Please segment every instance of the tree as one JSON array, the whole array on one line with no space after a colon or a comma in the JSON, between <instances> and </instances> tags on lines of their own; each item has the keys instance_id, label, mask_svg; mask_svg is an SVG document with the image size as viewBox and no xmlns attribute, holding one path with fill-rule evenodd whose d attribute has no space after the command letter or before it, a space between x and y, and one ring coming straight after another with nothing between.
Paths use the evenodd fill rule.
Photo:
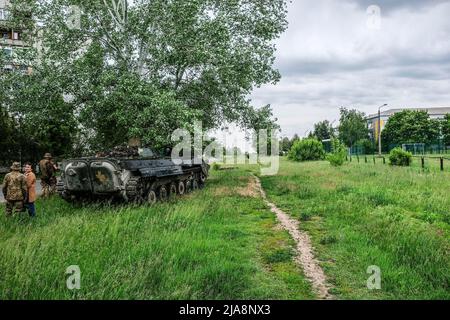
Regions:
<instances>
[{"instance_id":1,"label":"tree","mask_svg":"<svg viewBox=\"0 0 450 320\"><path fill-rule=\"evenodd\" d=\"M284 137L284 138L280 140L280 154L283 155L287 154L291 148L292 146L291 140L288 137Z\"/></svg>"},{"instance_id":2,"label":"tree","mask_svg":"<svg viewBox=\"0 0 450 320\"><path fill-rule=\"evenodd\" d=\"M328 120L327 120L316 123L314 126L314 130L312 134L312 137L314 137L320 141L332 139L335 136L334 129L331 124Z\"/></svg>"},{"instance_id":3,"label":"tree","mask_svg":"<svg viewBox=\"0 0 450 320\"><path fill-rule=\"evenodd\" d=\"M356 142L355 145L362 153L367 154L374 154L377 150L377 143L372 139L365 138L367 139L363 139Z\"/></svg>"},{"instance_id":4,"label":"tree","mask_svg":"<svg viewBox=\"0 0 450 320\"><path fill-rule=\"evenodd\" d=\"M245 128L253 129L269 122L273 125L274 120L268 118L271 113L267 106L261 109L253 107L248 97L254 88L269 83L276 83L280 77L279 71L273 69L275 47L273 42L286 28L286 0L267 1L253 0L220 1L206 0L137 0L130 4L126 1L110 0L56 0L50 1L22 0L13 2L13 6L28 5L32 17L31 21L18 14L17 23L29 30L27 42L42 42L42 52L35 52L34 67L35 72L51 80L53 86L59 88L70 101L76 119L88 142L93 147L115 145L137 137L145 144L160 147L170 143L170 133L177 128L191 129L195 120L202 120L204 130L220 127L224 122L234 122ZM68 9L72 4L81 7L81 15ZM37 22L45 27L36 28Z\"/></svg>"},{"instance_id":5,"label":"tree","mask_svg":"<svg viewBox=\"0 0 450 320\"><path fill-rule=\"evenodd\" d=\"M385 147L393 144L397 145L409 143L423 143L428 144L435 143L439 140L440 132L440 123L436 120L431 119L428 113L424 111L405 110L395 114L390 118L382 132L382 140Z\"/></svg>"},{"instance_id":6,"label":"tree","mask_svg":"<svg viewBox=\"0 0 450 320\"><path fill-rule=\"evenodd\" d=\"M291 139L287 138L289 137L284 137L284 138L280 140L280 155L284 155L288 154L295 142L299 141L301 140L298 135L299 134L294 134L293 138Z\"/></svg>"},{"instance_id":7,"label":"tree","mask_svg":"<svg viewBox=\"0 0 450 320\"><path fill-rule=\"evenodd\" d=\"M12 160L10 155L16 154L17 145L20 141L17 141L17 136L15 128L15 123L13 119L9 115L7 111L0 105L0 164L5 165L4 161L8 161Z\"/></svg>"},{"instance_id":8,"label":"tree","mask_svg":"<svg viewBox=\"0 0 450 320\"><path fill-rule=\"evenodd\" d=\"M357 141L368 138L369 134L369 131L367 127L367 123L365 119L365 114L356 110L350 110L346 108L341 108L340 111L341 117L340 115L339 135L339 139L345 143L348 147L352 148Z\"/></svg>"},{"instance_id":9,"label":"tree","mask_svg":"<svg viewBox=\"0 0 450 320\"><path fill-rule=\"evenodd\" d=\"M443 141L445 145L446 146L450 146L450 114L447 114L444 119L442 123L442 127Z\"/></svg>"},{"instance_id":10,"label":"tree","mask_svg":"<svg viewBox=\"0 0 450 320\"><path fill-rule=\"evenodd\" d=\"M75 119L75 113L71 104L65 102L60 88L54 87L52 79L48 77L44 77L39 73L35 73L28 75L14 71L4 77L3 89L8 93L1 102L1 106L11 114L16 117L16 126L19 131L15 134L16 138L20 140L20 149L24 155L23 160L31 161L35 161L46 152L50 152L57 156L67 155L71 153L75 138L78 132L77 123Z\"/></svg>"}]
</instances>

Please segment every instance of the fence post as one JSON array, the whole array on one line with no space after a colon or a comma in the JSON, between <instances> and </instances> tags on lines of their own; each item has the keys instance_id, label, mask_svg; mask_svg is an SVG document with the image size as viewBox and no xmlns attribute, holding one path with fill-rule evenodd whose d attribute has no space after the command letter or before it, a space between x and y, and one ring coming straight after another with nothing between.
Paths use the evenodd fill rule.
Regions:
<instances>
[{"instance_id":1,"label":"fence post","mask_svg":"<svg viewBox=\"0 0 450 320\"><path fill-rule=\"evenodd\" d=\"M440 159L440 163L441 171L444 171L444 159L442 156Z\"/></svg>"},{"instance_id":2,"label":"fence post","mask_svg":"<svg viewBox=\"0 0 450 320\"><path fill-rule=\"evenodd\" d=\"M373 160L375 166L376 163L376 159L374 155Z\"/></svg>"},{"instance_id":3,"label":"fence post","mask_svg":"<svg viewBox=\"0 0 450 320\"><path fill-rule=\"evenodd\" d=\"M385 166L386 162L386 159L383 155L383 163Z\"/></svg>"},{"instance_id":4,"label":"fence post","mask_svg":"<svg viewBox=\"0 0 450 320\"><path fill-rule=\"evenodd\" d=\"M365 158L365 163L368 163L368 159L366 155Z\"/></svg>"},{"instance_id":5,"label":"fence post","mask_svg":"<svg viewBox=\"0 0 450 320\"><path fill-rule=\"evenodd\" d=\"M421 166L424 170L425 166L425 159L422 155L421 160Z\"/></svg>"},{"instance_id":6,"label":"fence post","mask_svg":"<svg viewBox=\"0 0 450 320\"><path fill-rule=\"evenodd\" d=\"M358 154L357 157L357 162L360 163L360 159Z\"/></svg>"}]
</instances>

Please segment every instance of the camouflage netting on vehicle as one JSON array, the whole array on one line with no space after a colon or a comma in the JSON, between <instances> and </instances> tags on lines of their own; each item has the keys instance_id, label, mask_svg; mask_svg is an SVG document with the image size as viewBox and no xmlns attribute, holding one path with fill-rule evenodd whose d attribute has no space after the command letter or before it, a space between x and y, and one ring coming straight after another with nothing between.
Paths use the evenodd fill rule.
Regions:
<instances>
[{"instance_id":1,"label":"camouflage netting on vehicle","mask_svg":"<svg viewBox=\"0 0 450 320\"><path fill-rule=\"evenodd\" d=\"M118 158L135 158L139 157L139 151L138 147L122 146L118 146L113 149L109 151L101 152L97 153L97 157L105 158L109 157Z\"/></svg>"}]
</instances>

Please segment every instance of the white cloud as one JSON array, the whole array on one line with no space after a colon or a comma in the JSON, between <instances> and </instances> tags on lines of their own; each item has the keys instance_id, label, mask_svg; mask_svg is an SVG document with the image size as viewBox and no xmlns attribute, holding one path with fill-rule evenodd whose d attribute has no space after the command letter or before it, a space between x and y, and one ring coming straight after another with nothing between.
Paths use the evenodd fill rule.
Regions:
<instances>
[{"instance_id":1,"label":"white cloud","mask_svg":"<svg viewBox=\"0 0 450 320\"><path fill-rule=\"evenodd\" d=\"M381 30L368 29L366 24L367 16L366 9L360 1L324 0L294 0L289 9L289 30L278 40L277 66L284 77L277 86L265 86L255 91L252 97L255 105L271 104L285 135L304 134L315 122L326 119L332 121L339 118L339 106L355 107L367 113L373 113L380 104L388 103L393 107L450 106L450 18L450 1L380 1L381 13Z\"/></svg>"}]
</instances>

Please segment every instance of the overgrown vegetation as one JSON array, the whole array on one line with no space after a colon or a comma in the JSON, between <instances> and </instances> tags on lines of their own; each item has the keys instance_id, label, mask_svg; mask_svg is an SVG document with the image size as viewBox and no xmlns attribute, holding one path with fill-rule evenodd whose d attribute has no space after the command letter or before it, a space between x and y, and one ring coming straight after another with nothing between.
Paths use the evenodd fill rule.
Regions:
<instances>
[{"instance_id":1,"label":"overgrown vegetation","mask_svg":"<svg viewBox=\"0 0 450 320\"><path fill-rule=\"evenodd\" d=\"M322 142L318 141L319 140L308 138L310 139L306 139L295 141L291 149L288 154L288 159L296 161L308 161L323 160L325 157L325 152L323 147Z\"/></svg>"},{"instance_id":2,"label":"overgrown vegetation","mask_svg":"<svg viewBox=\"0 0 450 320\"><path fill-rule=\"evenodd\" d=\"M320 141L331 139L335 137L335 130L332 125L328 120L325 120L314 124L314 131L310 134L309 138L315 138Z\"/></svg>"},{"instance_id":3,"label":"overgrown vegetation","mask_svg":"<svg viewBox=\"0 0 450 320\"><path fill-rule=\"evenodd\" d=\"M450 114L447 114L444 119L442 123L442 132L444 136L444 143L446 146L450 146Z\"/></svg>"},{"instance_id":4,"label":"overgrown vegetation","mask_svg":"<svg viewBox=\"0 0 450 320\"><path fill-rule=\"evenodd\" d=\"M83 207L70 205L57 198L37 202L38 216L34 221L25 216L7 220L2 213L0 219L0 299L310 299L314 298L308 282L303 279L302 272L292 260L293 242L287 233L276 227L275 217L266 207L261 199L241 191L250 187L250 175L242 170L214 171L205 189L169 203L159 204L153 207L114 207L95 205ZM77 264L81 270L81 290L70 291L66 287L66 268Z\"/></svg>"},{"instance_id":5,"label":"overgrown vegetation","mask_svg":"<svg viewBox=\"0 0 450 320\"><path fill-rule=\"evenodd\" d=\"M450 299L450 275L448 271L450 267L450 199L447 194L450 187L450 172L423 172L418 168L408 168L350 163L342 167L333 167L325 162L296 163L289 161L282 161L279 176L262 178L262 183L270 198L275 204L301 221L301 228L307 231L312 237L316 251L328 277L334 288L333 292L338 298L351 299ZM366 273L368 266L377 265L381 268L381 290L369 290L365 285L370 275Z\"/></svg>"},{"instance_id":6,"label":"overgrown vegetation","mask_svg":"<svg viewBox=\"0 0 450 320\"><path fill-rule=\"evenodd\" d=\"M241 1L177 0L171 1L161 0L121 1L120 10L109 6L107 1L50 1L23 0L10 2L10 23L28 32L22 33L22 40L31 45L27 50L14 52L17 60L34 69L31 76L18 72L0 73L0 108L19 115L24 123L48 136L57 135L51 142L57 144L48 146L46 150L60 156L63 148L81 146L84 151L96 151L111 148L138 137L144 144L159 149L172 145L171 134L177 128L193 130L194 121L201 121L205 130L221 128L225 122L235 123L244 129L276 128L270 106L254 106L248 98L253 89L267 83L276 83L282 76L273 66L275 47L273 43L287 28L285 0L262 2L258 0ZM29 136L40 143L41 136L29 130ZM0 68L9 63L0 56Z\"/></svg>"},{"instance_id":7,"label":"overgrown vegetation","mask_svg":"<svg viewBox=\"0 0 450 320\"><path fill-rule=\"evenodd\" d=\"M339 137L339 139L349 147L352 148L356 142L369 138L369 132L367 127L367 123L365 119L365 114L354 109L341 108L340 111Z\"/></svg>"},{"instance_id":8,"label":"overgrown vegetation","mask_svg":"<svg viewBox=\"0 0 450 320\"><path fill-rule=\"evenodd\" d=\"M333 139L332 142L332 151L331 153L327 155L327 159L330 163L331 165L336 166L342 166L346 160L346 159L348 152L346 146L337 139Z\"/></svg>"},{"instance_id":9,"label":"overgrown vegetation","mask_svg":"<svg viewBox=\"0 0 450 320\"><path fill-rule=\"evenodd\" d=\"M401 148L395 148L390 152L389 156L389 160L391 165L398 166L410 166L410 165L412 161L412 153L405 151Z\"/></svg>"},{"instance_id":10,"label":"overgrown vegetation","mask_svg":"<svg viewBox=\"0 0 450 320\"><path fill-rule=\"evenodd\" d=\"M437 143L440 137L441 125L442 121L435 119L431 119L428 113L424 111L405 110L395 114L390 118L382 132L382 140L384 144L384 149L387 150L390 145L396 145L410 143L421 143L430 144Z\"/></svg>"}]
</instances>

